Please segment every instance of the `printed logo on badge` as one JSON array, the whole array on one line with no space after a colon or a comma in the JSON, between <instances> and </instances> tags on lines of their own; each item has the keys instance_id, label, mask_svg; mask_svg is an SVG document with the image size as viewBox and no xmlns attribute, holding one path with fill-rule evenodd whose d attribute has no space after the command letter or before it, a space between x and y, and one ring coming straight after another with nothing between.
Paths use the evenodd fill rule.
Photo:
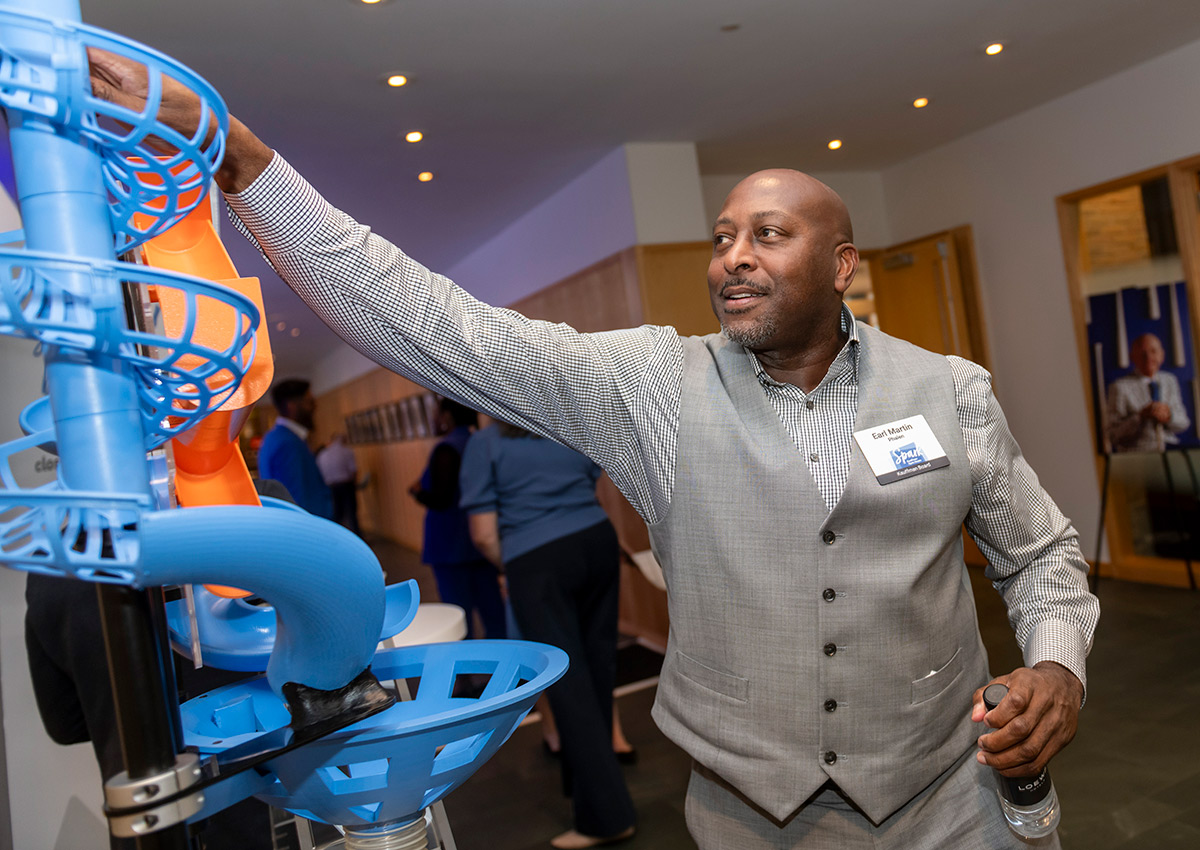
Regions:
<instances>
[{"instance_id":1,"label":"printed logo on badge","mask_svg":"<svg viewBox=\"0 0 1200 850\"><path fill-rule=\"evenodd\" d=\"M919 447L914 443L909 444L890 450L891 456L896 470L903 469L925 461L926 457Z\"/></svg>"},{"instance_id":2,"label":"printed logo on badge","mask_svg":"<svg viewBox=\"0 0 1200 850\"><path fill-rule=\"evenodd\" d=\"M854 436L870 466L880 484L888 484L898 480L948 466L950 461L923 415L914 416L855 432Z\"/></svg>"}]
</instances>

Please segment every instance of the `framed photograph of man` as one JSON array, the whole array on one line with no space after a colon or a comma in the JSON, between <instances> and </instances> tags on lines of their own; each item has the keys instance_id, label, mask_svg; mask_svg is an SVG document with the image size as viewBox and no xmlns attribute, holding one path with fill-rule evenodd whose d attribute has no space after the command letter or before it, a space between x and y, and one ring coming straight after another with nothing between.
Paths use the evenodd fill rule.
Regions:
<instances>
[{"instance_id":1,"label":"framed photograph of man","mask_svg":"<svg viewBox=\"0 0 1200 850\"><path fill-rule=\"evenodd\" d=\"M345 427L349 444L360 444L364 442L362 431L361 414L356 411L345 418Z\"/></svg>"},{"instance_id":2,"label":"framed photograph of man","mask_svg":"<svg viewBox=\"0 0 1200 850\"><path fill-rule=\"evenodd\" d=\"M424 411L420 396L414 395L408 397L404 400L408 414L409 420L413 427L414 435L416 439L423 439L431 435Z\"/></svg>"},{"instance_id":3,"label":"framed photograph of man","mask_svg":"<svg viewBox=\"0 0 1200 850\"><path fill-rule=\"evenodd\" d=\"M1197 419L1200 395L1185 283L1181 282L1145 287L1132 287L1088 297L1088 334L1099 446L1104 453L1155 452L1200 446L1200 423Z\"/></svg>"}]
</instances>

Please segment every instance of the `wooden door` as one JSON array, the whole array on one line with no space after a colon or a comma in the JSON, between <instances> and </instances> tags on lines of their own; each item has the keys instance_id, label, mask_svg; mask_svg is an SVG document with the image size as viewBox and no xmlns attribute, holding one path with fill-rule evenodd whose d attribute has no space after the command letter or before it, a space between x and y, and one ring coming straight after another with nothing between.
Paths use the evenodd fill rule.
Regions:
<instances>
[{"instance_id":1,"label":"wooden door","mask_svg":"<svg viewBox=\"0 0 1200 850\"><path fill-rule=\"evenodd\" d=\"M863 252L869 263L871 292L877 325L882 331L938 353L958 355L988 367L986 339L979 299L975 284L973 243L969 226L965 226L881 250ZM964 530L964 558L969 565L985 566L987 560Z\"/></svg>"},{"instance_id":2,"label":"wooden door","mask_svg":"<svg viewBox=\"0 0 1200 850\"><path fill-rule=\"evenodd\" d=\"M986 359L982 321L974 288L973 259L968 228L961 228L877 251L867 252L875 310L881 330L934 352L957 355L979 362Z\"/></svg>"}]
</instances>

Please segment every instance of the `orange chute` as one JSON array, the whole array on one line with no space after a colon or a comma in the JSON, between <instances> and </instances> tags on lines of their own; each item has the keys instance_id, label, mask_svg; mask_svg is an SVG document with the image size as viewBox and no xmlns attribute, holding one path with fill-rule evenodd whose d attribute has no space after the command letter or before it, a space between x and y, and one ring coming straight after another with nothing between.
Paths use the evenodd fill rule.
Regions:
<instances>
[{"instance_id":1,"label":"orange chute","mask_svg":"<svg viewBox=\"0 0 1200 850\"><path fill-rule=\"evenodd\" d=\"M216 411L172 441L175 466L175 490L179 503L186 507L221 505L261 505L260 500L237 442L238 434L256 401L268 390L273 376L273 359L268 335L265 331L265 312L258 278L240 278L214 227L210 203L201 203L179 223L141 247L145 264L210 280L234 289L254 302L260 312L253 363L237 391ZM196 301L195 327L191 336L195 343L221 349L236 332L237 313L229 306L203 296ZM187 300L184 292L159 286L154 296L160 305L166 334L178 337L187 321ZM206 586L217 595L238 597L251 595L246 591L218 586Z\"/></svg>"}]
</instances>

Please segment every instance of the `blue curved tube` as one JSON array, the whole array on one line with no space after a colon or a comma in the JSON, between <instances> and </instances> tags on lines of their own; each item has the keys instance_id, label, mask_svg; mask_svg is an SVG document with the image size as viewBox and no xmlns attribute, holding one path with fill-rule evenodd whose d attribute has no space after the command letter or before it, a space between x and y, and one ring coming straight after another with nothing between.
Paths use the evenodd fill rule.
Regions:
<instances>
[{"instance_id":1,"label":"blue curved tube","mask_svg":"<svg viewBox=\"0 0 1200 850\"><path fill-rule=\"evenodd\" d=\"M198 583L235 585L260 595L275 607L278 619L275 648L267 668L267 681L278 694L286 682L296 682L327 691L343 686L369 666L378 641L385 610L384 576L373 553L361 539L341 526L306 514L244 506L187 508L144 515L141 527L141 583L146 586Z\"/></svg>"},{"instance_id":2,"label":"blue curved tube","mask_svg":"<svg viewBox=\"0 0 1200 850\"><path fill-rule=\"evenodd\" d=\"M247 672L262 672L266 670L275 644L276 624L275 609L270 605L249 604L245 599L219 598L202 587L194 587L196 626L204 664L220 669ZM416 616L419 605L419 593L416 580L411 579L388 586L385 591L385 617L378 639L385 640L403 631ZM184 599L167 602L166 608L169 635L177 652L194 660L191 650L191 634L193 624Z\"/></svg>"}]
</instances>

